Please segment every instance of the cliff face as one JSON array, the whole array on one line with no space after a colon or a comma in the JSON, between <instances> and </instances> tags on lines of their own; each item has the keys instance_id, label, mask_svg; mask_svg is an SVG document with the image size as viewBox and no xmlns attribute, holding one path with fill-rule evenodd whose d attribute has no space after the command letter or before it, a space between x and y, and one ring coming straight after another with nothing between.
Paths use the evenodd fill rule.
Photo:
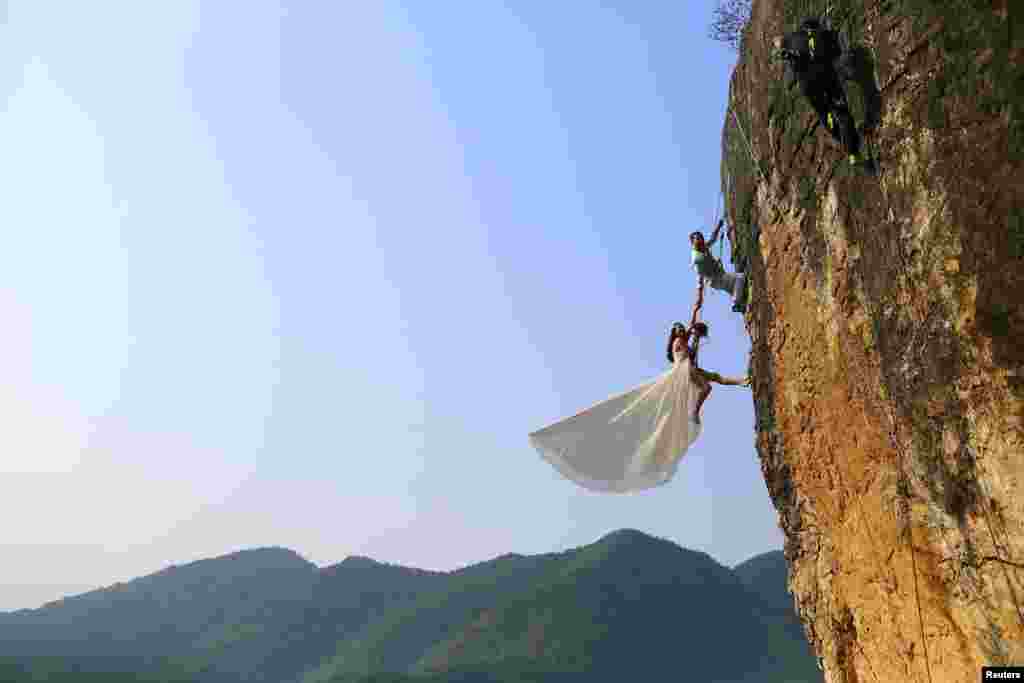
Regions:
<instances>
[{"instance_id":1,"label":"cliff face","mask_svg":"<svg viewBox=\"0 0 1024 683\"><path fill-rule=\"evenodd\" d=\"M756 0L731 88L732 109L723 134L726 205L736 227L734 261L747 261L752 284L746 323L751 337L758 448L765 480L785 531L791 590L828 682L915 680L932 682L976 680L985 664L1024 664L1024 162L1024 25L1014 2L832 1L832 18L858 56L859 84L847 88L859 124L880 100L880 122L873 146L882 166L876 178L849 170L837 145L816 124L809 106L781 86L782 66L769 60L770 40L811 14L824 14L825 1Z\"/></svg>"}]
</instances>

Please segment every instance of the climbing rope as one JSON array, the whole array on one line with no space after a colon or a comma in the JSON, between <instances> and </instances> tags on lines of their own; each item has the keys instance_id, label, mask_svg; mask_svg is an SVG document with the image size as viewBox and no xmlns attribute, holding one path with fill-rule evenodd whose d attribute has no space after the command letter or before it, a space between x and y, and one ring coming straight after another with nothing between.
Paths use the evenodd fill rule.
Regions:
<instances>
[{"instance_id":1,"label":"climbing rope","mask_svg":"<svg viewBox=\"0 0 1024 683\"><path fill-rule=\"evenodd\" d=\"M723 261L723 255L725 238L720 236L719 243L719 255L718 259L720 263Z\"/></svg>"},{"instance_id":2,"label":"climbing rope","mask_svg":"<svg viewBox=\"0 0 1024 683\"><path fill-rule=\"evenodd\" d=\"M909 551L918 623L926 674L929 683L933 682L928 645L924 627L923 612L921 605L916 552L913 541L913 530L912 507L910 496L910 479L905 466L905 449L901 446L898 436L898 425L896 417L895 397L887 390L881 402L889 422L889 440L895 456L897 475L897 492L900 498L901 514L906 516L904 533ZM876 306L865 301L870 316L877 320L879 313ZM910 343L912 349L916 343L921 327L913 333ZM884 376L879 378L884 384Z\"/></svg>"},{"instance_id":3,"label":"climbing rope","mask_svg":"<svg viewBox=\"0 0 1024 683\"><path fill-rule=\"evenodd\" d=\"M720 193L716 201L714 217L714 223L717 227L719 220L723 217L722 208L723 210L722 197L722 192L720 189ZM724 243L724 239L720 234L718 238L719 242L719 253L718 262L722 262Z\"/></svg>"},{"instance_id":4,"label":"climbing rope","mask_svg":"<svg viewBox=\"0 0 1024 683\"><path fill-rule=\"evenodd\" d=\"M886 408L890 423L890 430L889 434L892 445L895 450L898 468L898 478L897 489L903 499L902 501L907 517L905 533L910 554L912 571L914 583L914 592L920 636L920 641L922 645L925 667L929 683L933 682L927 640L925 632L918 583L918 571L916 559L916 553L913 542L913 528L912 509L910 499L910 487L909 478L905 470L903 450L899 445L897 437L897 428L894 411L891 396L886 402Z\"/></svg>"},{"instance_id":5,"label":"climbing rope","mask_svg":"<svg viewBox=\"0 0 1024 683\"><path fill-rule=\"evenodd\" d=\"M730 106L729 109L746 145L753 164L757 168L765 182L768 183L768 179L764 171L761 167L756 158L749 140L747 137L743 128L739 121L734 108Z\"/></svg>"}]
</instances>

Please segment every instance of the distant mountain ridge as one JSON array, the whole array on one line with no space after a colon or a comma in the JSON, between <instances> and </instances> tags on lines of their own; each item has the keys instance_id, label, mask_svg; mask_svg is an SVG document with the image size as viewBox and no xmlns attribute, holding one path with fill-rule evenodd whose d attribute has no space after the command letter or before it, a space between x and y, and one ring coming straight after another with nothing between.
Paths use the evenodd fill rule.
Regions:
<instances>
[{"instance_id":1,"label":"distant mountain ridge","mask_svg":"<svg viewBox=\"0 0 1024 683\"><path fill-rule=\"evenodd\" d=\"M316 683L378 681L603 681L637 673L637 666L654 680L667 677L723 683L821 681L786 594L782 552L759 555L731 571L706 555L633 530L619 530L581 548L535 556L508 554L451 572L437 572L392 565L357 556L321 569L285 548L255 549L172 567L138 579L54 602L40 609L0 614L0 662L19 662L30 668L38 661L57 658L89 671L89 661L141 672L154 680L193 681L197 683Z\"/></svg>"}]
</instances>

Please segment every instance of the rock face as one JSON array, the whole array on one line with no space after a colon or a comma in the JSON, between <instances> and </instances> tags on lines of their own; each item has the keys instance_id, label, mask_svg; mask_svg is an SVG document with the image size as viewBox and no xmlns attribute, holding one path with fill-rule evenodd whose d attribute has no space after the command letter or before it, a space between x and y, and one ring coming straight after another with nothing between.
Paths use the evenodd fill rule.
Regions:
<instances>
[{"instance_id":1,"label":"rock face","mask_svg":"<svg viewBox=\"0 0 1024 683\"><path fill-rule=\"evenodd\" d=\"M910 680L931 683L977 680L983 665L1024 663L1024 164L1024 26L1016 0L992 2L900 0L830 2L833 18L857 56L861 83L847 88L858 123L872 103L872 79L881 96L881 117L873 145L882 165L877 178L853 171L804 101L781 86L782 65L769 59L770 39L825 8L826 2L755 0L731 88L732 109L725 124L723 174L729 212L735 226L733 262L747 262L752 285L746 323L751 337L758 448L765 480L785 533L790 583L806 632L829 682Z\"/></svg>"}]
</instances>

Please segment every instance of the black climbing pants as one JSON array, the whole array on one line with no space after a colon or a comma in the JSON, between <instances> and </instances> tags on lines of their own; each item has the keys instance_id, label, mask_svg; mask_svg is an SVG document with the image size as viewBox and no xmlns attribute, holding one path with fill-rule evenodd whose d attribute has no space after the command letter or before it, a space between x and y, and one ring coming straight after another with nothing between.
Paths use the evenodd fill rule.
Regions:
<instances>
[{"instance_id":1,"label":"black climbing pants","mask_svg":"<svg viewBox=\"0 0 1024 683\"><path fill-rule=\"evenodd\" d=\"M801 90L817 113L822 124L840 144L844 146L849 154L859 154L860 140L855 123L847 105L841 83L835 70L830 66L816 65L817 68L810 69L799 77ZM831 126L828 115L830 111L834 115Z\"/></svg>"}]
</instances>

